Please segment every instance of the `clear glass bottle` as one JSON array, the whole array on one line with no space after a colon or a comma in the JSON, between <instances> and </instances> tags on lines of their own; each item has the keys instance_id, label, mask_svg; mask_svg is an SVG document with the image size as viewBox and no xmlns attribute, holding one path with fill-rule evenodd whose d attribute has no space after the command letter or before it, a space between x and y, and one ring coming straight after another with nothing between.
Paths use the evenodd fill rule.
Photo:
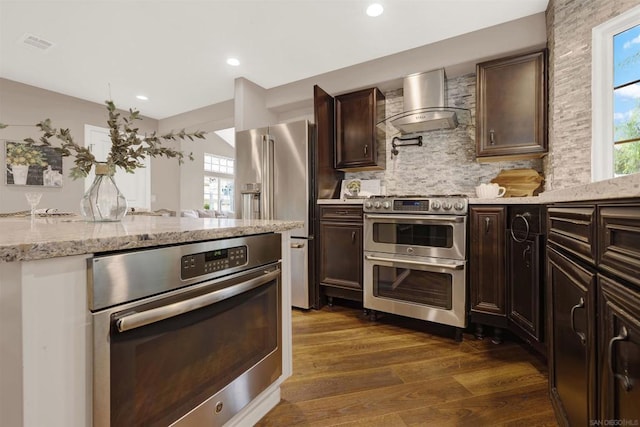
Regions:
<instances>
[{"instance_id":1,"label":"clear glass bottle","mask_svg":"<svg viewBox=\"0 0 640 427\"><path fill-rule=\"evenodd\" d=\"M84 195L81 201L81 215L88 221L102 222L115 221L119 221L126 215L127 209L127 204L125 196L121 193L116 184L114 178L114 168L106 163L97 163L95 166L95 177L93 182L88 190Z\"/></svg>"}]
</instances>

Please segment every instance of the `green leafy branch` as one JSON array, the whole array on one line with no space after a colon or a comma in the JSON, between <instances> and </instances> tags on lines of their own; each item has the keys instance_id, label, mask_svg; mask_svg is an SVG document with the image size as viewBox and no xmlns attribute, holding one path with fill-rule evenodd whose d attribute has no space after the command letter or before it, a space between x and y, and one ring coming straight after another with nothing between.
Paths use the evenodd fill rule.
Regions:
<instances>
[{"instance_id":1,"label":"green leafy branch","mask_svg":"<svg viewBox=\"0 0 640 427\"><path fill-rule=\"evenodd\" d=\"M162 145L168 141L176 142L188 139L192 141L205 138L205 132L201 131L187 132L183 129L179 131L173 131L160 135L155 132L143 136L139 136L139 128L135 126L135 120L142 120L139 111L130 109L128 117L122 116L117 110L115 104L111 101L105 101L108 112L108 124L111 146L107 161L110 168L116 167L123 168L126 172L133 173L135 169L144 167L143 161L147 156L158 157L177 158L180 165L184 162L184 155L182 151L167 147ZM93 166L98 162L89 149L76 143L68 129L57 129L52 126L50 119L46 119L35 125L42 133L39 139L27 138L23 140L28 144L51 147L64 157L75 156L74 162L75 166L70 169L70 176L75 179L87 176ZM194 161L193 154L188 153L188 158ZM0 129L7 127L7 125L0 123ZM51 139L59 141L55 146Z\"/></svg>"}]
</instances>

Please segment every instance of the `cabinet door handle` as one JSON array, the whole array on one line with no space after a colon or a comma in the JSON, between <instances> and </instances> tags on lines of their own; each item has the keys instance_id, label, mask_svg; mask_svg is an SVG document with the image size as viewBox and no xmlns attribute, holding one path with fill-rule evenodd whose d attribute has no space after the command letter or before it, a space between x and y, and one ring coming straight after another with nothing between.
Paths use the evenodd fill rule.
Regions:
<instances>
[{"instance_id":1,"label":"cabinet door handle","mask_svg":"<svg viewBox=\"0 0 640 427\"><path fill-rule=\"evenodd\" d=\"M580 339L582 344L586 346L586 335L582 332L578 332L575 327L575 310L580 308L584 308L585 304L584 298L580 297L578 304L574 305L571 310L570 315L570 325L573 332L577 334Z\"/></svg>"},{"instance_id":2,"label":"cabinet door handle","mask_svg":"<svg viewBox=\"0 0 640 427\"><path fill-rule=\"evenodd\" d=\"M495 145L495 132L492 128L489 132L490 141L490 145Z\"/></svg>"},{"instance_id":3,"label":"cabinet door handle","mask_svg":"<svg viewBox=\"0 0 640 427\"><path fill-rule=\"evenodd\" d=\"M609 342L608 351L608 359L609 369L614 378L621 380L624 390L628 392L632 389L632 385L630 380L628 376L620 374L615 372L613 361L613 356L614 346L616 342L621 341L626 341L629 335L626 327L622 325L620 332L617 336L612 338Z\"/></svg>"},{"instance_id":4,"label":"cabinet door handle","mask_svg":"<svg viewBox=\"0 0 640 427\"><path fill-rule=\"evenodd\" d=\"M526 245L528 246L522 251L523 261L524 261L527 268L529 268L531 264L528 255L527 257L527 252L531 253L531 247L530 245Z\"/></svg>"},{"instance_id":5,"label":"cabinet door handle","mask_svg":"<svg viewBox=\"0 0 640 427\"><path fill-rule=\"evenodd\" d=\"M523 242L528 238L530 230L530 226L528 218L531 214L526 213L523 215L519 214L514 217L511 222L510 233L513 240L519 243ZM525 235L522 239L518 239L513 231L515 223L518 219L522 220L525 226L526 232L525 230Z\"/></svg>"},{"instance_id":6,"label":"cabinet door handle","mask_svg":"<svg viewBox=\"0 0 640 427\"><path fill-rule=\"evenodd\" d=\"M365 144L363 149L364 153L364 155L367 155L368 151L368 144Z\"/></svg>"},{"instance_id":7,"label":"cabinet door handle","mask_svg":"<svg viewBox=\"0 0 640 427\"><path fill-rule=\"evenodd\" d=\"M485 233L488 233L489 231L490 225L490 221L491 221L489 217L485 217Z\"/></svg>"},{"instance_id":8,"label":"cabinet door handle","mask_svg":"<svg viewBox=\"0 0 640 427\"><path fill-rule=\"evenodd\" d=\"M355 243L356 233L357 232L353 231L351 236L352 238L352 243Z\"/></svg>"}]
</instances>

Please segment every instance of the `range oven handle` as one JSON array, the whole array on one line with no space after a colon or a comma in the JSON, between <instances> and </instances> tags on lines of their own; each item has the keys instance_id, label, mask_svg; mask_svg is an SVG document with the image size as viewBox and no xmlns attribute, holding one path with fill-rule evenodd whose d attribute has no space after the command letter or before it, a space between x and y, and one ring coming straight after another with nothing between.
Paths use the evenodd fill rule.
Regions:
<instances>
[{"instance_id":1,"label":"range oven handle","mask_svg":"<svg viewBox=\"0 0 640 427\"><path fill-rule=\"evenodd\" d=\"M119 332L123 332L151 324L219 302L261 286L271 281L279 276L281 272L280 268L272 271L265 271L263 275L240 283L236 285L214 291L197 297L141 312L126 315L116 320L116 327Z\"/></svg>"},{"instance_id":2,"label":"range oven handle","mask_svg":"<svg viewBox=\"0 0 640 427\"><path fill-rule=\"evenodd\" d=\"M464 268L464 263L456 264L448 264L432 263L420 261L415 261L402 259L392 258L379 257L370 255L366 255L365 258L367 260L376 261L389 262L403 264L409 264L429 267L433 267L444 268L454 270L460 270Z\"/></svg>"},{"instance_id":3,"label":"range oven handle","mask_svg":"<svg viewBox=\"0 0 640 427\"><path fill-rule=\"evenodd\" d=\"M449 223L453 222L460 223L464 221L465 216L439 215L412 215L374 214L365 214L365 219L373 219L396 220L402 220L438 222Z\"/></svg>"}]
</instances>

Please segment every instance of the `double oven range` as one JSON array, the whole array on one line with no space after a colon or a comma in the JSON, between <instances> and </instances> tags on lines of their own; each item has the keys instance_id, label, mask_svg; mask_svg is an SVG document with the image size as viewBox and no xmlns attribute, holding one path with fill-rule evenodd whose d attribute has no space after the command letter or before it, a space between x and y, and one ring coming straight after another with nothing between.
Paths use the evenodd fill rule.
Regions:
<instances>
[{"instance_id":1,"label":"double oven range","mask_svg":"<svg viewBox=\"0 0 640 427\"><path fill-rule=\"evenodd\" d=\"M395 314L456 327L456 340L462 340L462 332L467 324L467 251L466 236L468 205L467 197L460 195L445 196L374 196L364 201L364 307L371 310Z\"/></svg>"}]
</instances>

